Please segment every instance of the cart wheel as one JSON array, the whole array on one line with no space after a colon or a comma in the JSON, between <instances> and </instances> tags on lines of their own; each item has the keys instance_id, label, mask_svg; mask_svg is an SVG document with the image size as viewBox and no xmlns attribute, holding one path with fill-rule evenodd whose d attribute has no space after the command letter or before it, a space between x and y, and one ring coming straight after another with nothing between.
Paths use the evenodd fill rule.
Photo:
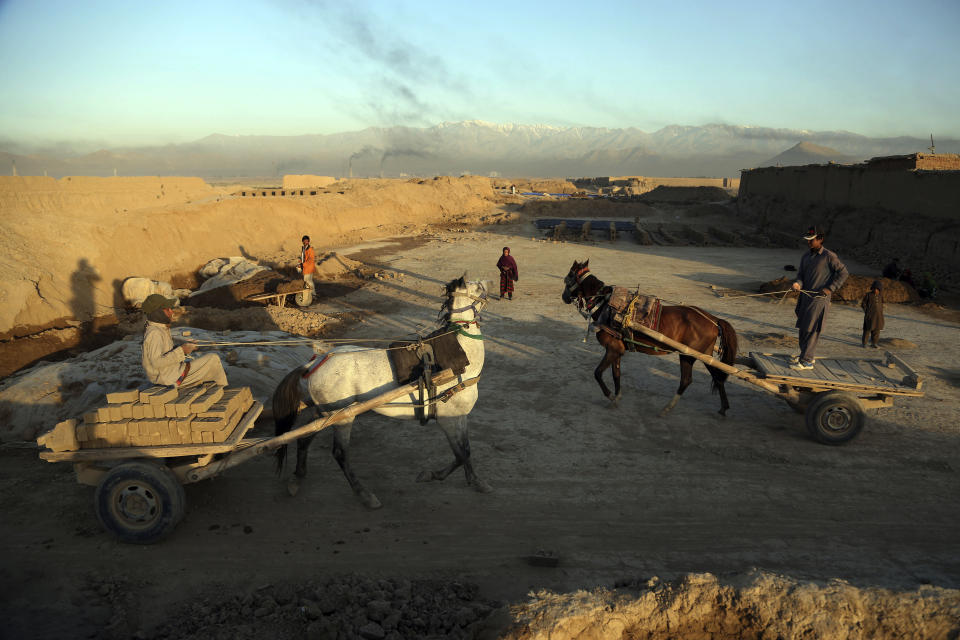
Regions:
<instances>
[{"instance_id":1,"label":"cart wheel","mask_svg":"<svg viewBox=\"0 0 960 640\"><path fill-rule=\"evenodd\" d=\"M95 491L94 506L98 518L104 528L124 543L151 544L159 541L171 533L184 515L185 496L183 488L171 471L166 467L147 462L128 462L115 467L105 475Z\"/></svg>"},{"instance_id":2,"label":"cart wheel","mask_svg":"<svg viewBox=\"0 0 960 640\"><path fill-rule=\"evenodd\" d=\"M857 436L864 426L865 415L858 398L852 394L840 391L818 393L808 405L805 416L807 428L812 437L821 443L837 445L850 441Z\"/></svg>"}]
</instances>

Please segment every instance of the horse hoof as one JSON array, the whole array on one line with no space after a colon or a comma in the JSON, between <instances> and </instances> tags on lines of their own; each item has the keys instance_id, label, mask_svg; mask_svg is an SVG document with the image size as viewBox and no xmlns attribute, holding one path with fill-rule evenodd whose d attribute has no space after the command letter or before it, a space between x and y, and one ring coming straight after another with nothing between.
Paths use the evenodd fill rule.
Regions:
<instances>
[{"instance_id":1,"label":"horse hoof","mask_svg":"<svg viewBox=\"0 0 960 640\"><path fill-rule=\"evenodd\" d=\"M287 491L290 496L294 497L298 494L300 486L299 480L292 479L287 482Z\"/></svg>"},{"instance_id":2,"label":"horse hoof","mask_svg":"<svg viewBox=\"0 0 960 640\"><path fill-rule=\"evenodd\" d=\"M493 487L485 481L479 478L475 478L469 483L477 492L482 493L489 493L493 491Z\"/></svg>"},{"instance_id":3,"label":"horse hoof","mask_svg":"<svg viewBox=\"0 0 960 640\"><path fill-rule=\"evenodd\" d=\"M671 410L671 409L667 408L663 408L658 414L660 418L664 418L668 416Z\"/></svg>"},{"instance_id":4,"label":"horse hoof","mask_svg":"<svg viewBox=\"0 0 960 640\"><path fill-rule=\"evenodd\" d=\"M359 495L358 493L360 499L366 507L372 510L378 509L382 507L382 504L376 496L369 492L365 491Z\"/></svg>"},{"instance_id":5,"label":"horse hoof","mask_svg":"<svg viewBox=\"0 0 960 640\"><path fill-rule=\"evenodd\" d=\"M725 418L726 416L726 410L722 410L718 411L719 415Z\"/></svg>"},{"instance_id":6,"label":"horse hoof","mask_svg":"<svg viewBox=\"0 0 960 640\"><path fill-rule=\"evenodd\" d=\"M419 473L416 479L417 483L429 482L434 480L434 475L432 471L423 470Z\"/></svg>"}]
</instances>

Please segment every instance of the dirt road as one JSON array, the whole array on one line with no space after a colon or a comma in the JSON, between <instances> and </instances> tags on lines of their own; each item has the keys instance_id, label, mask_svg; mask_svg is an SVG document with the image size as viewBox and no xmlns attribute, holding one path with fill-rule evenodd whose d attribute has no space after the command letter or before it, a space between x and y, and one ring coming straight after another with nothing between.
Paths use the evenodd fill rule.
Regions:
<instances>
[{"instance_id":1,"label":"dirt road","mask_svg":"<svg viewBox=\"0 0 960 640\"><path fill-rule=\"evenodd\" d=\"M444 466L453 454L435 427L368 417L353 429L353 467L383 502L383 509L368 512L354 497L329 453L329 433L315 439L308 479L297 498L288 497L274 473L272 459L257 459L210 481L187 487L187 516L167 542L146 548L116 544L99 529L92 508L92 490L75 483L70 466L40 462L34 449L8 445L0 449L3 637L153 634L188 604L271 585L353 574L385 579L430 578L474 583L487 601L518 601L534 589L565 591L695 572L744 573L755 567L801 580L843 579L858 587L913 589L922 584L960 588L960 344L957 324L924 315L915 308L887 305L885 337L907 339L918 347L898 353L925 377L926 398L898 400L894 408L870 413L864 433L846 447L821 446L807 437L802 419L781 401L737 382L727 383L732 409L721 419L705 368L697 364L692 385L668 419L656 417L679 383L677 358L628 354L623 361L624 394L619 409L610 409L592 377L601 352L573 308L560 302L563 276L575 258L589 257L592 272L607 282L636 286L669 300L699 305L729 320L740 335L741 350L792 351L793 308L758 298L716 298L709 285L751 291L799 260L798 250L637 246L628 237L615 243L557 244L534 241L529 223L448 234L400 254L380 243L379 264L405 276L376 282L356 292L314 306L322 314L364 309L367 319L346 332L356 338L395 337L434 322L442 283L462 273L497 282L496 262L502 246L510 246L521 271L514 302L492 300L483 315L486 357L479 402L469 420L475 468L496 490L482 495L468 489L460 472L441 483L415 483L419 470ZM833 305L820 355L859 356L860 308ZM561 559L556 567L533 566L524 559L540 550L552 551ZM870 270L848 262L851 272L869 275Z\"/></svg>"}]
</instances>

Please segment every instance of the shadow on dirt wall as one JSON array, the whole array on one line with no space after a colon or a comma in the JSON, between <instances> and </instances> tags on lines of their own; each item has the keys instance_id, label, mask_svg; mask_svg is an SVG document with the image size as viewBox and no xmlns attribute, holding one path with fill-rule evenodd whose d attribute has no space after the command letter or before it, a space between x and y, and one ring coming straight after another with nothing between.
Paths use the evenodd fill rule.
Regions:
<instances>
[{"instance_id":1,"label":"shadow on dirt wall","mask_svg":"<svg viewBox=\"0 0 960 640\"><path fill-rule=\"evenodd\" d=\"M51 323L49 327L30 335L11 339L0 344L0 379L41 362L58 362L84 352L95 350L122 338L135 330L141 332L144 320L141 313L129 308L122 295L123 279L113 279L108 291L100 284L102 279L95 264L86 258L80 258L70 276L70 297L67 303L71 316ZM264 307L247 307L255 316L253 323L261 331L280 330ZM339 295L355 289L334 284L325 288L321 295ZM224 318L222 325L227 329L243 329L246 322ZM108 294L112 304L106 305L96 302L97 291ZM181 276L179 284L184 284ZM217 328L198 326L198 328Z\"/></svg>"}]
</instances>

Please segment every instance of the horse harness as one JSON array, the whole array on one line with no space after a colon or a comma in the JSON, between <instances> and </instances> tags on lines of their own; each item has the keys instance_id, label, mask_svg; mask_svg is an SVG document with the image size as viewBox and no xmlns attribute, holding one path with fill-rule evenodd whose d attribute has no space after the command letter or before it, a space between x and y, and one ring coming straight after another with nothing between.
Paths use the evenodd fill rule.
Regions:
<instances>
[{"instance_id":1,"label":"horse harness","mask_svg":"<svg viewBox=\"0 0 960 640\"><path fill-rule=\"evenodd\" d=\"M574 274L575 284L567 284L568 294L576 296L581 314L588 319L588 332L591 325L624 342L631 352L644 348L657 352L669 353L676 350L656 345L649 341L636 340L636 333L630 329L634 326L639 325L658 332L663 305L661 299L621 287L611 286L603 286L598 294L586 297L580 289L583 282L588 276L590 267L583 267ZM688 307L699 313L719 327L715 321L696 307Z\"/></svg>"}]
</instances>

